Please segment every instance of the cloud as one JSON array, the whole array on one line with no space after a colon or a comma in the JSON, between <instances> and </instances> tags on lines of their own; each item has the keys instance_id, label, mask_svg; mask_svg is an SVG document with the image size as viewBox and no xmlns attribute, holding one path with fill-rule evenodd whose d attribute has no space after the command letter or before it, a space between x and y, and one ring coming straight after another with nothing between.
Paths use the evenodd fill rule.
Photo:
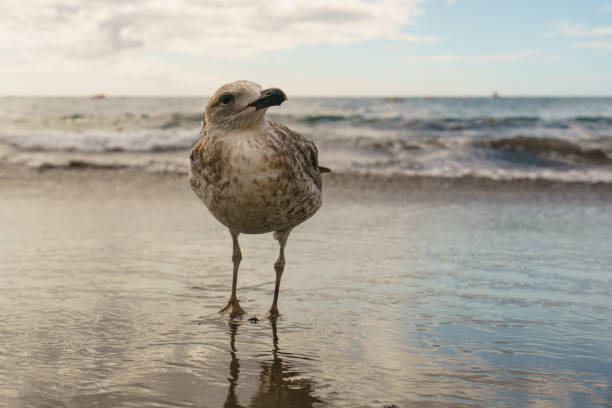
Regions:
<instances>
[{"instance_id":1,"label":"cloud","mask_svg":"<svg viewBox=\"0 0 612 408\"><path fill-rule=\"evenodd\" d=\"M578 42L580 43L575 43L574 42L573 47L577 48L581 48L602 49L612 49L612 42Z\"/></svg>"},{"instance_id":2,"label":"cloud","mask_svg":"<svg viewBox=\"0 0 612 408\"><path fill-rule=\"evenodd\" d=\"M414 56L404 57L403 60L408 62L417 63L433 63L437 62L448 63L459 63L482 62L508 62L515 61L520 59L538 54L540 52L535 50L521 50L521 51L502 53L475 55L454 55L450 54L442 55L434 55Z\"/></svg>"},{"instance_id":3,"label":"cloud","mask_svg":"<svg viewBox=\"0 0 612 408\"><path fill-rule=\"evenodd\" d=\"M605 5L600 8L600 11L608 12L612 11L612 3Z\"/></svg>"},{"instance_id":4,"label":"cloud","mask_svg":"<svg viewBox=\"0 0 612 408\"><path fill-rule=\"evenodd\" d=\"M419 6L420 0L351 0L295 2L287 0L271 0L264 2L245 0L207 1L203 0L175 0L171 2L160 0L90 0L86 2L79 0L3 0L0 4L0 15L4 16L0 29L0 48L6 48L23 55L29 54L38 58L57 54L65 58L100 58L134 51L174 53L223 59L256 55L264 52L293 49L300 46L326 44L347 44L371 40L384 40L410 42L433 42L438 39L433 36L418 36L405 33L401 30L425 12Z\"/></svg>"},{"instance_id":5,"label":"cloud","mask_svg":"<svg viewBox=\"0 0 612 408\"><path fill-rule=\"evenodd\" d=\"M612 35L612 26L590 28L586 28L584 24L567 22L557 22L558 29L554 32L545 34L546 37L552 37L556 34L560 35L578 37L584 37L603 36Z\"/></svg>"}]
</instances>

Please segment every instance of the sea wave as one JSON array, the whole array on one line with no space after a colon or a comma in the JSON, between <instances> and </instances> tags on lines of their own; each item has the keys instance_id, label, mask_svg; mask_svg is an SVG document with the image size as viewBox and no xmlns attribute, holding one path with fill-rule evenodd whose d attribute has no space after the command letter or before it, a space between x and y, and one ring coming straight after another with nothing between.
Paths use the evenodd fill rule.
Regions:
<instances>
[{"instance_id":1,"label":"sea wave","mask_svg":"<svg viewBox=\"0 0 612 408\"><path fill-rule=\"evenodd\" d=\"M522 135L509 138L475 141L472 143L476 146L513 153L533 155L546 158L553 160L570 160L574 162L582 162L595 165L612 165L612 158L601 148L595 148L583 147L578 143L551 137L531 137Z\"/></svg>"},{"instance_id":2,"label":"sea wave","mask_svg":"<svg viewBox=\"0 0 612 408\"><path fill-rule=\"evenodd\" d=\"M594 123L599 124L608 125L612 126L612 117L604 116L579 116L574 118L571 120L575 122Z\"/></svg>"},{"instance_id":3,"label":"sea wave","mask_svg":"<svg viewBox=\"0 0 612 408\"><path fill-rule=\"evenodd\" d=\"M411 138L400 135L389 137L346 136L333 133L315 136L319 146L321 160L328 160L333 167L349 170L384 173L403 172L415 172L452 177L463 174L478 174L488 177L514 178L519 177L541 176L543 171L552 171L544 177L562 179L566 177L573 180L592 177L596 180L603 180L612 177L612 142L609 138L576 140L569 140L557 137L516 134L508 137L486 137L480 134L474 136L432 137ZM158 154L166 152L186 153L200 137L198 129L145 129L116 132L96 129L79 132L67 132L54 130L0 135L0 140L7 142L21 151L45 153L60 152L109 154L125 152L149 154L153 158ZM581 177L571 172L582 173Z\"/></svg>"},{"instance_id":4,"label":"sea wave","mask_svg":"<svg viewBox=\"0 0 612 408\"><path fill-rule=\"evenodd\" d=\"M296 116L286 115L272 115L270 116L281 121L303 123L303 124L312 125L336 123L342 123L357 127L362 126L381 128L388 129L386 128L413 130L451 131L471 129L478 129L504 127L528 127L542 121L539 117L522 116L510 117L478 117L470 118L446 117L425 119L417 118L406 118L402 116L384 116L353 114L349 115L331 114ZM564 124L559 124L559 126L567 126Z\"/></svg>"},{"instance_id":5,"label":"sea wave","mask_svg":"<svg viewBox=\"0 0 612 408\"><path fill-rule=\"evenodd\" d=\"M381 111L356 113L349 111L335 111L331 112L298 114L294 111L289 113L271 112L268 116L273 120L301 127L321 129L325 128L336 129L344 127L352 130L369 129L376 131L398 131L424 133L446 133L471 131L478 132L510 131L520 129L536 129L552 131L562 131L570 129L581 129L603 131L607 134L612 133L612 116L600 115L583 115L554 119L533 115L489 116L485 115L466 117L459 116L421 117L412 117L409 112ZM22 118L7 127L0 128L0 133L6 134L13 126L22 129L35 128L53 131L74 132L105 131L111 133L164 130L196 130L200 125L202 113L197 111L153 113L110 112L75 112L43 117Z\"/></svg>"},{"instance_id":6,"label":"sea wave","mask_svg":"<svg viewBox=\"0 0 612 408\"><path fill-rule=\"evenodd\" d=\"M185 126L192 126L201 122L202 118L202 113L194 113L188 114L176 112L171 114L169 119L168 119L161 125L161 129L168 129L180 127Z\"/></svg>"},{"instance_id":7,"label":"sea wave","mask_svg":"<svg viewBox=\"0 0 612 408\"><path fill-rule=\"evenodd\" d=\"M612 141L606 139L598 141L593 140L575 141L570 141L561 138L520 135L515 135L507 138L484 138L480 137L472 138L467 137L447 138L404 139L400 138L381 138L377 139L361 137L353 139L354 144L360 148L367 149L377 152L392 154L403 154L412 152L416 154L421 154L429 150L444 149L463 149L476 148L507 153L512 153L545 157L557 159L580 160L596 165L612 165L612 158L610 154L612 149ZM478 154L477 150L472 154Z\"/></svg>"},{"instance_id":8,"label":"sea wave","mask_svg":"<svg viewBox=\"0 0 612 408\"><path fill-rule=\"evenodd\" d=\"M481 116L465 118L459 117L412 118L399 115L334 114L288 115L272 114L271 117L282 122L297 123L312 126L323 125L328 126L349 125L353 127L373 127L380 129L414 130L419 131L451 131L474 130L485 130L540 127L546 129L567 129L577 125L593 129L612 127L612 117L602 116L582 116L560 119L548 119L537 116L510 116L506 117L486 116Z\"/></svg>"},{"instance_id":9,"label":"sea wave","mask_svg":"<svg viewBox=\"0 0 612 408\"><path fill-rule=\"evenodd\" d=\"M161 152L186 149L193 145L200 137L198 129L174 129L170 130L162 129L141 129L128 131L120 130L93 129L81 131L69 131L54 129L47 130L20 131L0 133L0 140L20 149L32 151L107 152Z\"/></svg>"},{"instance_id":10,"label":"sea wave","mask_svg":"<svg viewBox=\"0 0 612 408\"><path fill-rule=\"evenodd\" d=\"M325 180L369 180L377 184L398 181L413 183L420 186L435 185L444 187L455 186L471 186L477 189L486 190L493 187L532 187L536 189L545 189L550 187L568 185L581 186L585 188L598 187L612 193L612 173L594 170L561 172L549 170L536 172L496 169L466 169L462 170L428 169L361 169L334 167L332 173L323 175ZM60 170L65 171L115 171L120 170L158 173L187 174L189 168L186 157L170 157L165 160L129 156L125 157L87 156L39 157L35 153L31 156L21 157L11 162L42 171Z\"/></svg>"},{"instance_id":11,"label":"sea wave","mask_svg":"<svg viewBox=\"0 0 612 408\"><path fill-rule=\"evenodd\" d=\"M381 113L360 114L341 112L337 113L306 114L302 115L273 113L269 115L273 120L313 127L326 126L350 126L356 128L366 127L382 130L426 131L443 132L474 130L490 130L520 128L566 129L578 126L593 129L612 129L612 117L599 115L591 116L581 116L559 119L549 119L538 116L494 116L413 118L405 114ZM85 129L89 127L110 127L129 130L139 128L169 130L167 129L195 128L199 126L202 116L201 112L174 112L157 115L124 113L109 116L75 112L41 120L46 124L67 130Z\"/></svg>"}]
</instances>

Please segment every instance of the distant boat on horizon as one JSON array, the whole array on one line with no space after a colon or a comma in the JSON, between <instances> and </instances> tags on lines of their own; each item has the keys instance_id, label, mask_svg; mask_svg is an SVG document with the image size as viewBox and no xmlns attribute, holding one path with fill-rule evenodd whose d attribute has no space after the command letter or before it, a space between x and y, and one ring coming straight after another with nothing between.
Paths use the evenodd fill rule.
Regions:
<instances>
[{"instance_id":1,"label":"distant boat on horizon","mask_svg":"<svg viewBox=\"0 0 612 408\"><path fill-rule=\"evenodd\" d=\"M396 103L403 102L407 99L400 97L386 97L385 96L384 101L390 103Z\"/></svg>"},{"instance_id":2,"label":"distant boat on horizon","mask_svg":"<svg viewBox=\"0 0 612 408\"><path fill-rule=\"evenodd\" d=\"M105 94L101 93L97 94L95 94L90 97L90 99L95 100L104 99L106 98Z\"/></svg>"},{"instance_id":3,"label":"distant boat on horizon","mask_svg":"<svg viewBox=\"0 0 612 408\"><path fill-rule=\"evenodd\" d=\"M493 91L491 96L493 99L497 99L501 97L500 96L498 92L497 91Z\"/></svg>"}]
</instances>

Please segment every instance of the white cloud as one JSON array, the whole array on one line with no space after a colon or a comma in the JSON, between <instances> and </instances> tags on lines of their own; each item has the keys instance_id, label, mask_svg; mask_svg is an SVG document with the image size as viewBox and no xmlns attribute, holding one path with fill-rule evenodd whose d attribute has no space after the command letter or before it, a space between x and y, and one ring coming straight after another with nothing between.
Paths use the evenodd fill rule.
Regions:
<instances>
[{"instance_id":1,"label":"white cloud","mask_svg":"<svg viewBox=\"0 0 612 408\"><path fill-rule=\"evenodd\" d=\"M422 0L382 0L375 2L364 0L315 0L307 2L296 2L289 0L271 0L264 2L245 0L207 1L203 0L136 0L132 1L112 0L34 0L25 2L21 0L3 0L0 4L0 48L9 48L22 55L34 55L38 58L55 55L65 58L100 58L132 51L165 52L219 58L250 56L269 51L292 49L304 45L331 44L345 44L378 39L409 42L432 42L438 40L432 36L421 37L403 33L402 28L413 23L415 18L424 13L418 5Z\"/></svg>"},{"instance_id":2,"label":"white cloud","mask_svg":"<svg viewBox=\"0 0 612 408\"><path fill-rule=\"evenodd\" d=\"M612 49L612 41L610 42L583 42L575 43L572 45L576 48L582 48L603 49Z\"/></svg>"},{"instance_id":3,"label":"white cloud","mask_svg":"<svg viewBox=\"0 0 612 408\"><path fill-rule=\"evenodd\" d=\"M420 5L425 0L315 0L308 2L289 0L269 0L265 2L244 0L1 0L0 5L0 60L5 86L0 92L27 94L85 94L93 92L145 94L160 93L194 94L209 91L220 83L242 77L255 77L262 80L274 70L250 67L246 60L269 52L328 44L347 44L380 40L390 45L436 42L437 38L431 35L419 36L410 33L410 27L424 12Z\"/></svg>"},{"instance_id":4,"label":"white cloud","mask_svg":"<svg viewBox=\"0 0 612 408\"><path fill-rule=\"evenodd\" d=\"M10 93L43 95L88 94L100 92L119 95L130 94L142 95L159 93L162 88L167 92L179 94L208 92L207 85L221 82L221 78L210 78L211 74L191 70L187 67L178 65L157 57L148 55L128 54L120 56L109 56L105 58L84 58L77 60L51 56L31 61L26 58L8 60L2 67L2 74L5 84L2 91Z\"/></svg>"},{"instance_id":5,"label":"white cloud","mask_svg":"<svg viewBox=\"0 0 612 408\"><path fill-rule=\"evenodd\" d=\"M584 24L568 22L560 22L557 24L558 28L554 33L548 33L544 35L551 38L555 34L577 37L586 37L601 36L612 35L612 26L589 28L587 28Z\"/></svg>"},{"instance_id":6,"label":"white cloud","mask_svg":"<svg viewBox=\"0 0 612 408\"><path fill-rule=\"evenodd\" d=\"M448 63L473 62L508 62L515 61L520 59L538 54L540 51L532 50L521 50L521 51L502 53L475 55L455 55L451 54L439 55L429 55L404 57L403 60L408 62L417 63L433 63L437 62Z\"/></svg>"}]
</instances>

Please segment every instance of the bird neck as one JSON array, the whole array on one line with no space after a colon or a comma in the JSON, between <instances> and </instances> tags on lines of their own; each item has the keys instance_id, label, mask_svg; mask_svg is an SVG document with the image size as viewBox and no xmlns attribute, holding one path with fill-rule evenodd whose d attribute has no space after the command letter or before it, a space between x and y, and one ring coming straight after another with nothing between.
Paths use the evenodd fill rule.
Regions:
<instances>
[{"instance_id":1,"label":"bird neck","mask_svg":"<svg viewBox=\"0 0 612 408\"><path fill-rule=\"evenodd\" d=\"M243 126L213 126L209 123L206 127L206 134L213 140L221 140L226 138L247 137L254 135L265 133L270 126L263 116L257 121L247 121L240 123Z\"/></svg>"}]
</instances>

